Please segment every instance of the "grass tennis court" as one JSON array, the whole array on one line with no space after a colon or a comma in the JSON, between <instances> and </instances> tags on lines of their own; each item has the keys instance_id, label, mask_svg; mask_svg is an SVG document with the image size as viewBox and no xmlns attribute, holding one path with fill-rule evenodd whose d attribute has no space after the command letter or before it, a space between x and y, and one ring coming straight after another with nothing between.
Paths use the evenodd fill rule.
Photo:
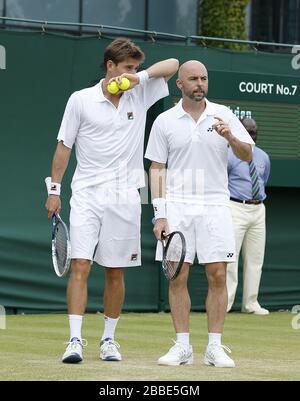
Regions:
<instances>
[{"instance_id":1,"label":"grass tennis court","mask_svg":"<svg viewBox=\"0 0 300 401\"><path fill-rule=\"evenodd\" d=\"M291 322L294 315L288 312L275 312L268 316L260 316L232 313L227 315L224 343L232 349L232 355L237 365L236 369L219 369L203 366L202 355L207 342L206 327L206 315L202 313L191 313L191 341L193 345L195 362L192 366L165 367L156 365L156 360L167 351L174 336L170 313L124 313L120 320L116 340L121 344L122 362L103 362L98 359L99 338L103 325L102 314L89 314L85 317L83 333L89 344L84 353L84 363L77 365L66 365L59 362L65 347L64 343L67 339L68 329L68 322L64 314L31 315L8 315L6 323L6 330L0 330L1 349L0 380L93 380L97 381L136 380L169 380L173 381L230 380L300 380L300 331L292 328Z\"/></svg>"}]
</instances>

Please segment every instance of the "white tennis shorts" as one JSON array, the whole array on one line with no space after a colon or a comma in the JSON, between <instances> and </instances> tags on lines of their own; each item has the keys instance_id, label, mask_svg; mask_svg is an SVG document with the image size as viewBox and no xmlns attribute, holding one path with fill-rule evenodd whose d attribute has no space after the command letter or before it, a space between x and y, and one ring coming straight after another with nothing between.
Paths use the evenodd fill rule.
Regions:
<instances>
[{"instance_id":1,"label":"white tennis shorts","mask_svg":"<svg viewBox=\"0 0 300 401\"><path fill-rule=\"evenodd\" d=\"M167 216L170 232L175 231L180 231L184 234L186 241L186 253L185 262L192 264L197 253L198 264L204 264L222 262L235 262L235 242L231 211L230 206L216 206L214 205L200 206L177 202L167 202ZM156 253L156 260L162 260L162 246L160 241L158 241Z\"/></svg>"},{"instance_id":2,"label":"white tennis shorts","mask_svg":"<svg viewBox=\"0 0 300 401\"><path fill-rule=\"evenodd\" d=\"M83 190L73 193L70 203L71 207L70 218L70 227L71 255L72 259L78 258L83 259L92 260L105 267L128 267L141 265L140 229L141 211L141 203L139 193L137 189L126 189L118 192L114 189L94 187L90 187Z\"/></svg>"}]
</instances>

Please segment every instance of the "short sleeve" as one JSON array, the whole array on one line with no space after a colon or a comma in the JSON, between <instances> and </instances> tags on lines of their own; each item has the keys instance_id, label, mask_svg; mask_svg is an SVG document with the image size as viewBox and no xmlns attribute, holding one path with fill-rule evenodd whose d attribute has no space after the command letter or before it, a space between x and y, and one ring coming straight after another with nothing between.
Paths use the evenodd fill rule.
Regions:
<instances>
[{"instance_id":1,"label":"short sleeve","mask_svg":"<svg viewBox=\"0 0 300 401\"><path fill-rule=\"evenodd\" d=\"M78 95L75 91L70 97L67 103L61 124L57 138L58 141L63 141L65 146L72 148L79 130L80 124L80 114L81 109L80 104L80 100Z\"/></svg>"},{"instance_id":2,"label":"short sleeve","mask_svg":"<svg viewBox=\"0 0 300 401\"><path fill-rule=\"evenodd\" d=\"M147 110L155 103L159 100L169 95L169 91L167 82L166 82L164 77L159 77L161 78L149 78L151 79L145 81L142 85L138 85L136 86L137 90L143 98L143 102Z\"/></svg>"},{"instance_id":3,"label":"short sleeve","mask_svg":"<svg viewBox=\"0 0 300 401\"><path fill-rule=\"evenodd\" d=\"M161 119L158 117L154 122L151 130L147 147L145 155L145 158L160 163L165 163L167 162L169 150L168 149L168 143L166 135L163 128Z\"/></svg>"}]
</instances>

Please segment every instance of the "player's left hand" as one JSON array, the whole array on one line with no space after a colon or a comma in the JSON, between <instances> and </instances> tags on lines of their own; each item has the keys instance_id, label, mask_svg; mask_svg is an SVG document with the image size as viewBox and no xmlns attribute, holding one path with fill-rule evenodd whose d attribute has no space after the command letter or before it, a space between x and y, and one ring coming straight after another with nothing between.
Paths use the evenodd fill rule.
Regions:
<instances>
[{"instance_id":1,"label":"player's left hand","mask_svg":"<svg viewBox=\"0 0 300 401\"><path fill-rule=\"evenodd\" d=\"M212 125L212 128L221 136L228 140L229 140L231 136L232 136L231 131L227 123L226 123L220 118L216 116L214 116L214 119L218 120L217 121L216 123Z\"/></svg>"}]
</instances>

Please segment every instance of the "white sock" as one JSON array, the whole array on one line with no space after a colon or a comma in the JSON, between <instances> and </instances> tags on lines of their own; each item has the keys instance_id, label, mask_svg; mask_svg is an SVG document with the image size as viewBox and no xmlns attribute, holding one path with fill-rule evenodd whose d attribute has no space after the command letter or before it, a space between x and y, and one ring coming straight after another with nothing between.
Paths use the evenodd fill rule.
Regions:
<instances>
[{"instance_id":1,"label":"white sock","mask_svg":"<svg viewBox=\"0 0 300 401\"><path fill-rule=\"evenodd\" d=\"M221 340L222 334L220 333L208 333L209 341L209 345L212 344L222 345L221 344Z\"/></svg>"},{"instance_id":2,"label":"white sock","mask_svg":"<svg viewBox=\"0 0 300 401\"><path fill-rule=\"evenodd\" d=\"M191 334L187 333L176 333L176 341L188 346L189 346L189 335Z\"/></svg>"},{"instance_id":3,"label":"white sock","mask_svg":"<svg viewBox=\"0 0 300 401\"><path fill-rule=\"evenodd\" d=\"M70 328L70 339L76 337L81 340L82 340L81 333L81 329L82 325L83 317L82 315L68 315Z\"/></svg>"},{"instance_id":4,"label":"white sock","mask_svg":"<svg viewBox=\"0 0 300 401\"><path fill-rule=\"evenodd\" d=\"M114 336L116 327L119 320L119 316L118 318L111 318L107 316L104 315L104 329L103 334L101 340L103 340L107 338L112 338L110 339L114 340Z\"/></svg>"}]
</instances>

